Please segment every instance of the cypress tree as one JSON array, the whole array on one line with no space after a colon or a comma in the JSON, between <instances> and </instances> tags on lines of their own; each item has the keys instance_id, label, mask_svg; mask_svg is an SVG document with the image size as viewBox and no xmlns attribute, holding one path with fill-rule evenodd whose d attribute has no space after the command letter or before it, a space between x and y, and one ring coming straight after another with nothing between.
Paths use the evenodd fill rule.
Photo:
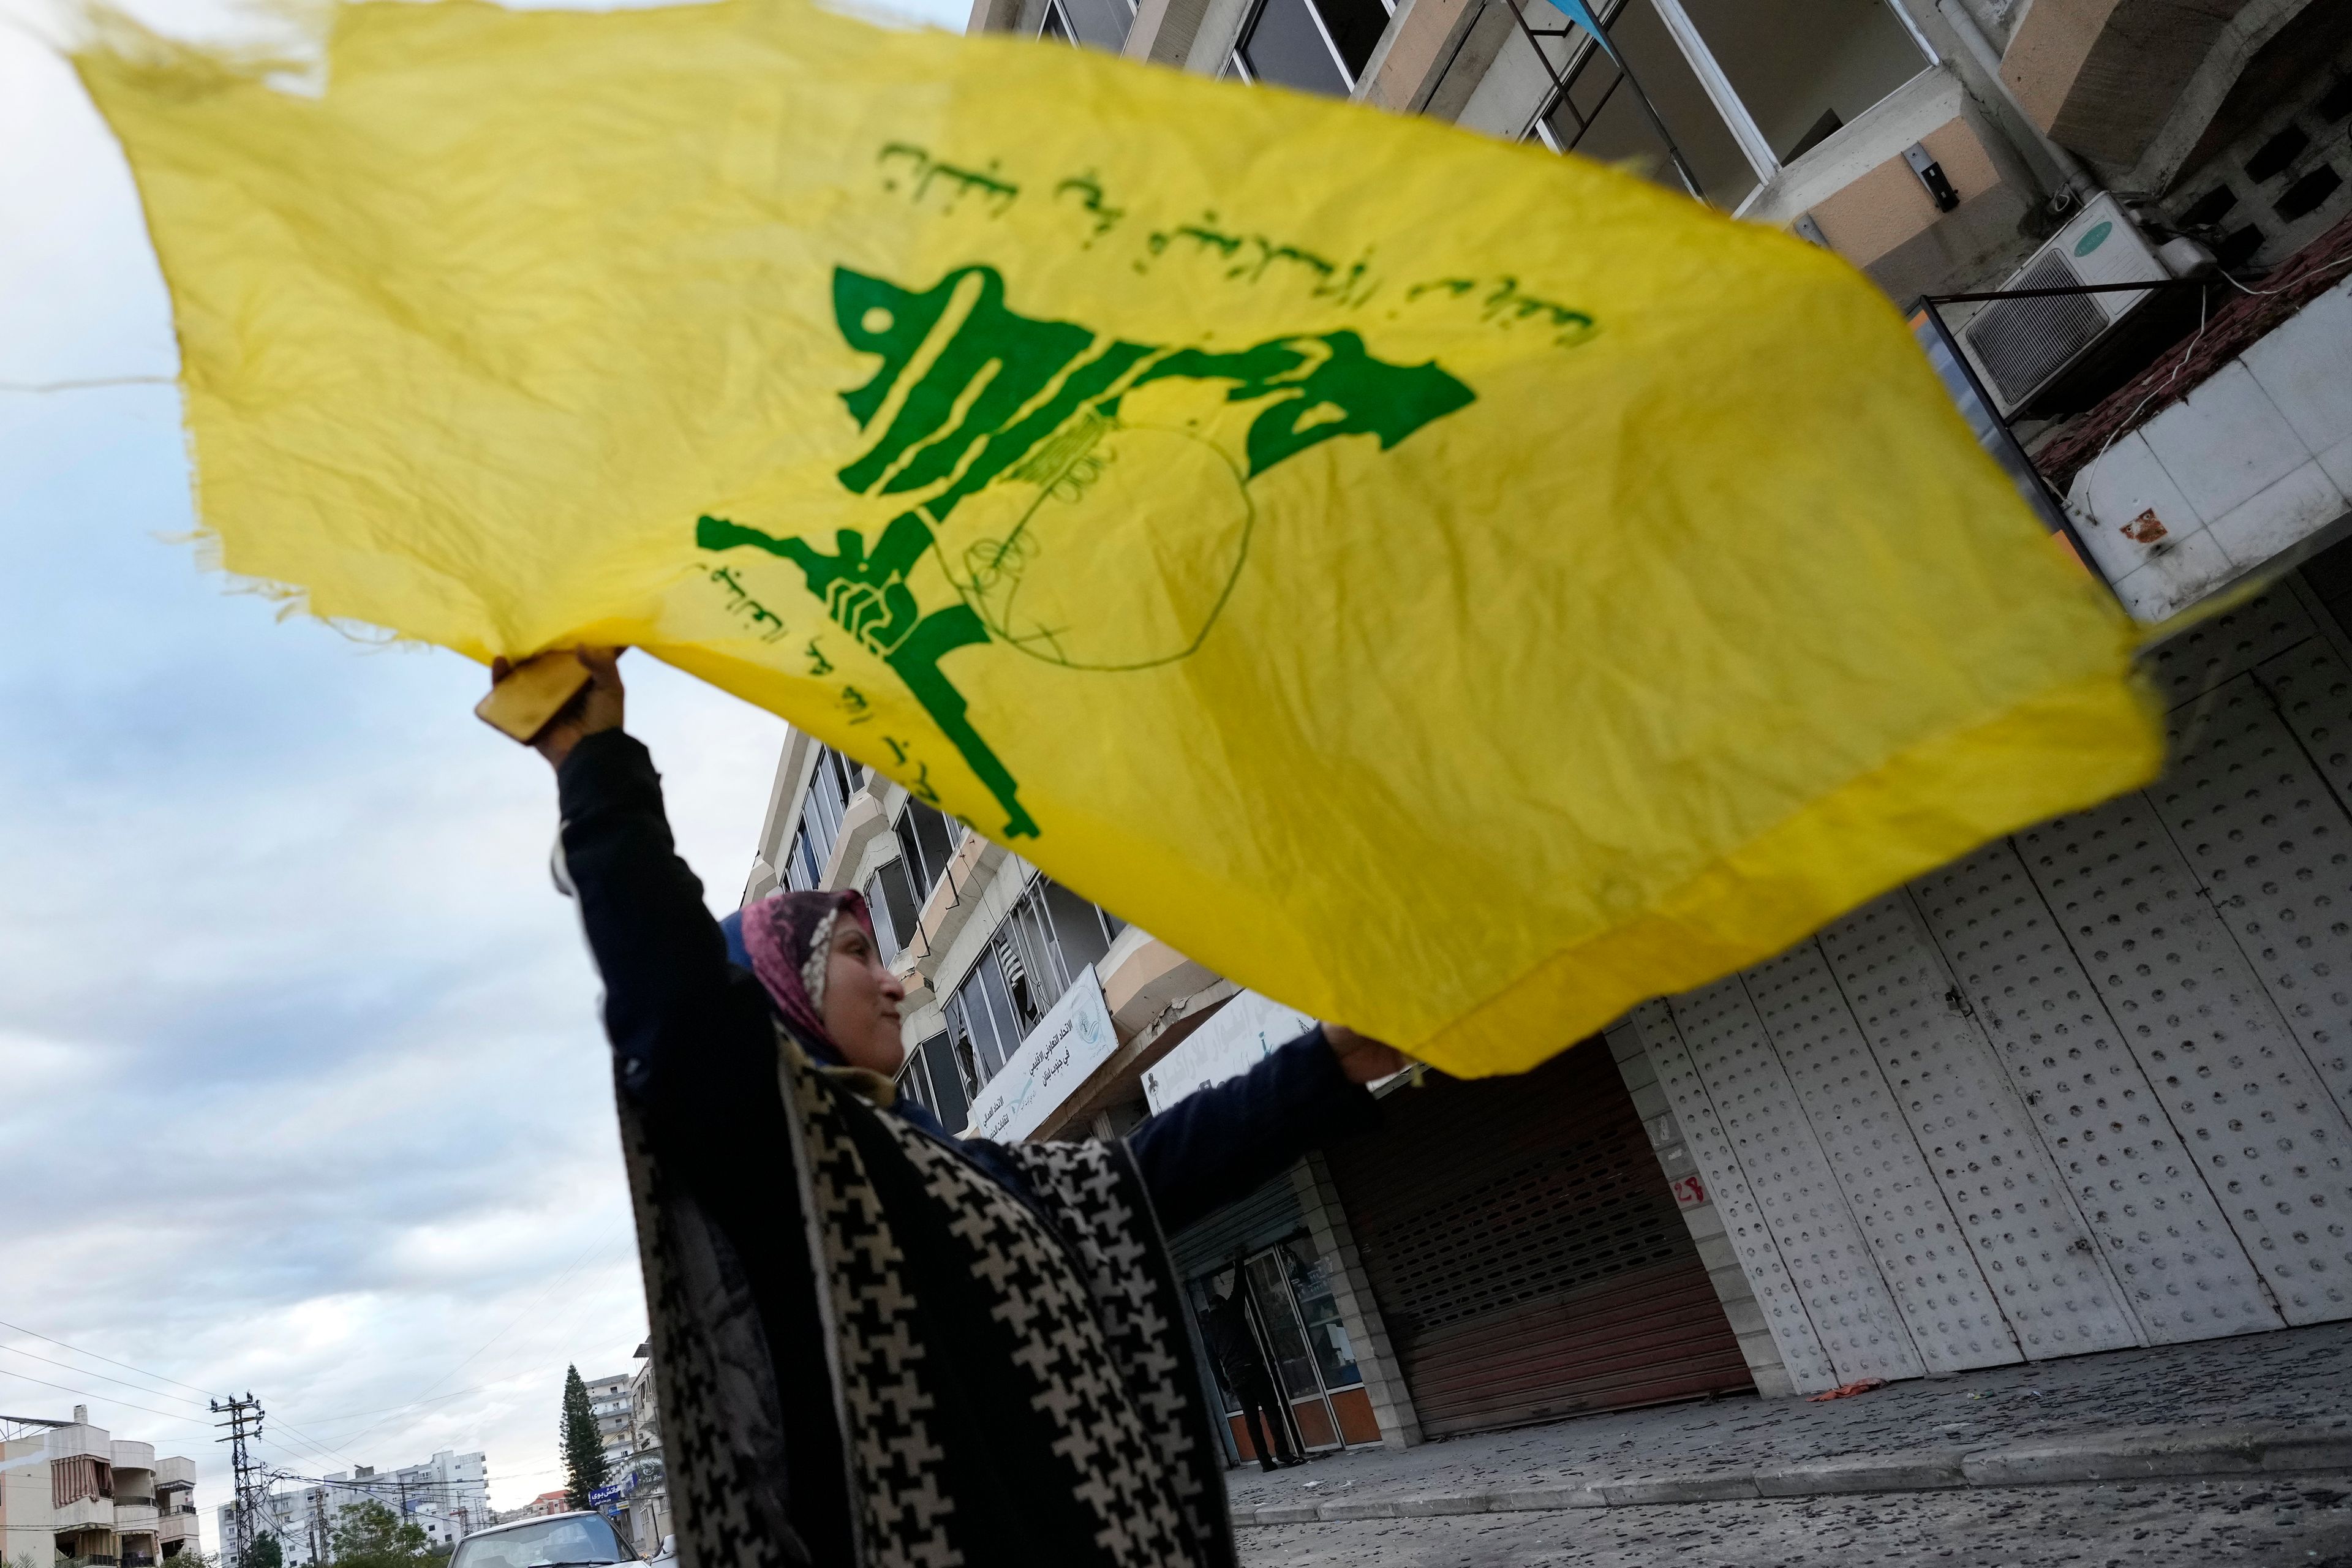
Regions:
<instances>
[{"instance_id":1,"label":"cypress tree","mask_svg":"<svg viewBox=\"0 0 2352 1568\"><path fill-rule=\"evenodd\" d=\"M583 1379L574 1365L568 1367L562 1399L561 1441L567 1479L567 1503L572 1509L592 1509L591 1491L606 1484L609 1478L597 1422Z\"/></svg>"}]
</instances>

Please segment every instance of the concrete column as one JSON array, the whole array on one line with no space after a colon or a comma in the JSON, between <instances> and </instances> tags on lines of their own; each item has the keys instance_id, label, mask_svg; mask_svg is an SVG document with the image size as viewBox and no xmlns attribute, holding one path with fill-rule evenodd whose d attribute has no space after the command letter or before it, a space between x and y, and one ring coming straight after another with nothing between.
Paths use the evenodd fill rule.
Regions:
<instances>
[{"instance_id":1,"label":"concrete column","mask_svg":"<svg viewBox=\"0 0 2352 1568\"><path fill-rule=\"evenodd\" d=\"M1766 1316L1731 1245L1723 1216L1708 1194L1637 1029L1620 1024L1604 1036L1661 1166L1675 1192L1682 1217L1696 1247L1760 1394L1770 1398L1795 1394L1794 1383L1771 1336Z\"/></svg>"},{"instance_id":2,"label":"concrete column","mask_svg":"<svg viewBox=\"0 0 2352 1568\"><path fill-rule=\"evenodd\" d=\"M1328 1164L1318 1151L1292 1168L1291 1178L1301 1209L1351 1343L1385 1447L1401 1449L1419 1444L1423 1438L1408 1387L1387 1332Z\"/></svg>"}]
</instances>

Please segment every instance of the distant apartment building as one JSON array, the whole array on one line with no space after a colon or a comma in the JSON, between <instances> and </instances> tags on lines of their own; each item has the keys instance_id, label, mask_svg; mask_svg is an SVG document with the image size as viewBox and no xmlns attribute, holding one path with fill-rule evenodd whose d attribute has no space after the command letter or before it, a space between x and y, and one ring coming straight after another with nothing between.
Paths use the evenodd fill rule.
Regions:
<instances>
[{"instance_id":1,"label":"distant apartment building","mask_svg":"<svg viewBox=\"0 0 2352 1568\"><path fill-rule=\"evenodd\" d=\"M634 1447L631 1391L632 1374L625 1373L583 1381L597 1426L600 1447L609 1472L617 1476Z\"/></svg>"},{"instance_id":2,"label":"distant apartment building","mask_svg":"<svg viewBox=\"0 0 2352 1568\"><path fill-rule=\"evenodd\" d=\"M334 1532L351 1511L374 1502L421 1529L436 1551L447 1552L468 1534L494 1521L488 1497L486 1456L479 1452L462 1454L443 1450L419 1464L387 1471L368 1466L330 1475L313 1483L266 1493L254 1523L257 1536L267 1535L278 1542L286 1568L306 1568L332 1559ZM221 1541L236 1540L235 1506L227 1503L216 1509Z\"/></svg>"},{"instance_id":3,"label":"distant apartment building","mask_svg":"<svg viewBox=\"0 0 2352 1568\"><path fill-rule=\"evenodd\" d=\"M1537 0L980 0L971 23L1247 83L1278 84L1625 166L1734 217L1778 226L1846 258L1902 310L1955 403L2054 536L2137 618L2151 625L2256 579L2269 590L2152 647L2145 668L2174 735L2168 774L2147 791L2000 839L1738 975L1644 1005L1522 1079L1391 1086L1378 1138L1331 1146L1171 1243L1191 1300L1238 1291L1307 1449L1394 1443L1747 1387L1775 1394L2351 1317L2352 930L2336 904L2352 823L2352 3L2326 0L1593 0L1604 40ZM1004 1140L1119 1131L1190 1088L1242 1068L1305 1021L1098 907L940 808L982 809L985 790L931 773L919 796L835 748L860 745L848 707L838 723L786 738L747 889L860 888L907 996L904 1086L951 1127Z\"/></svg>"},{"instance_id":4,"label":"distant apartment building","mask_svg":"<svg viewBox=\"0 0 2352 1568\"><path fill-rule=\"evenodd\" d=\"M89 1423L86 1406L75 1406L70 1422L0 1417L0 1425L41 1429L0 1442L0 1557L11 1565L26 1560L46 1568L58 1562L78 1568L150 1568L191 1548L199 1539L193 1459L178 1457L158 1458L152 1444L119 1439Z\"/></svg>"},{"instance_id":5,"label":"distant apartment building","mask_svg":"<svg viewBox=\"0 0 2352 1568\"><path fill-rule=\"evenodd\" d=\"M632 1448L625 1474L616 1477L623 1488L620 1501L635 1543L641 1553L650 1558L674 1529L664 1466L654 1364L649 1342L641 1343L635 1353L642 1363L629 1380Z\"/></svg>"}]
</instances>

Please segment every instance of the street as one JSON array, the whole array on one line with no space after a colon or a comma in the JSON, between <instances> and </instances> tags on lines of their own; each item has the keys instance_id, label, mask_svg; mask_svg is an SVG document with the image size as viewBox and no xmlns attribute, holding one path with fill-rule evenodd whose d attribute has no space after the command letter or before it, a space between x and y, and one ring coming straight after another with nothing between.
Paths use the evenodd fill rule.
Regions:
<instances>
[{"instance_id":1,"label":"street","mask_svg":"<svg viewBox=\"0 0 2352 1568\"><path fill-rule=\"evenodd\" d=\"M2222 1563L2352 1567L2352 1495L2333 1477L2290 1482L2148 1483L1920 1493L1264 1527L1239 1531L1240 1560L1250 1568L1483 1568L1486 1565L1577 1565L1581 1568L1773 1568L1801 1564L1966 1563L2025 1568L2065 1563L2189 1568Z\"/></svg>"}]
</instances>

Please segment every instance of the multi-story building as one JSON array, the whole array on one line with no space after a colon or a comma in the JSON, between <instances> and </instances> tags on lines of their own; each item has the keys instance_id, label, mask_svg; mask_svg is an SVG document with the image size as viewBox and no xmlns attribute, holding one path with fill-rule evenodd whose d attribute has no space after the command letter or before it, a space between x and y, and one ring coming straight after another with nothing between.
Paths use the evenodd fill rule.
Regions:
<instances>
[{"instance_id":1,"label":"multi-story building","mask_svg":"<svg viewBox=\"0 0 2352 1568\"><path fill-rule=\"evenodd\" d=\"M1325 1151L1171 1243L1191 1292L1240 1290L1307 1447L1391 1442L1751 1386L1769 1394L2351 1317L2352 926L2341 916L2352 795L2352 5L2295 0L1595 0L1607 45L1537 0L978 0L971 22L1247 82L1273 82L1626 164L1742 219L1781 226L1846 258L1903 309L1962 411L2074 557L2149 625L2265 579L2268 591L2155 643L2146 663L2175 737L2168 773L2148 791L2004 838L1857 911L1772 961L1689 994L1654 1000L1523 1079L1389 1084L1381 1133ZM785 886L864 889L908 996L906 1088L955 1125L1004 1139L1121 1130L1186 1089L1240 1068L1304 1020L1203 968L804 732L786 741L746 895Z\"/></svg>"},{"instance_id":2,"label":"multi-story building","mask_svg":"<svg viewBox=\"0 0 2352 1568\"><path fill-rule=\"evenodd\" d=\"M609 1473L619 1474L633 1450L633 1411L631 1396L632 1374L624 1373L585 1381L585 1386L597 1426L600 1446Z\"/></svg>"},{"instance_id":3,"label":"multi-story building","mask_svg":"<svg viewBox=\"0 0 2352 1568\"><path fill-rule=\"evenodd\" d=\"M154 1568L160 1560L177 1556L198 1539L193 1460L179 1457L158 1458L152 1444L117 1439L88 1421L87 1406L77 1406L69 1422L0 1417L8 1426L38 1428L25 1436L0 1440L0 1556L12 1564L30 1560L47 1568L54 1562L113 1568Z\"/></svg>"},{"instance_id":4,"label":"multi-story building","mask_svg":"<svg viewBox=\"0 0 2352 1568\"><path fill-rule=\"evenodd\" d=\"M420 1528L435 1549L446 1552L468 1534L494 1521L488 1497L486 1456L480 1452L460 1454L444 1449L420 1464L390 1470L367 1466L333 1473L308 1484L263 1493L255 1521L256 1532L275 1538L287 1568L305 1568L332 1560L335 1532L351 1511L374 1502ZM217 1510L221 1541L236 1540L235 1507L226 1503Z\"/></svg>"},{"instance_id":5,"label":"multi-story building","mask_svg":"<svg viewBox=\"0 0 2352 1568\"><path fill-rule=\"evenodd\" d=\"M674 1528L664 1468L654 1366L649 1342L641 1343L635 1353L641 1364L630 1379L628 1388L631 1414L631 1453L620 1479L623 1490L620 1501L639 1552L650 1558Z\"/></svg>"}]
</instances>

